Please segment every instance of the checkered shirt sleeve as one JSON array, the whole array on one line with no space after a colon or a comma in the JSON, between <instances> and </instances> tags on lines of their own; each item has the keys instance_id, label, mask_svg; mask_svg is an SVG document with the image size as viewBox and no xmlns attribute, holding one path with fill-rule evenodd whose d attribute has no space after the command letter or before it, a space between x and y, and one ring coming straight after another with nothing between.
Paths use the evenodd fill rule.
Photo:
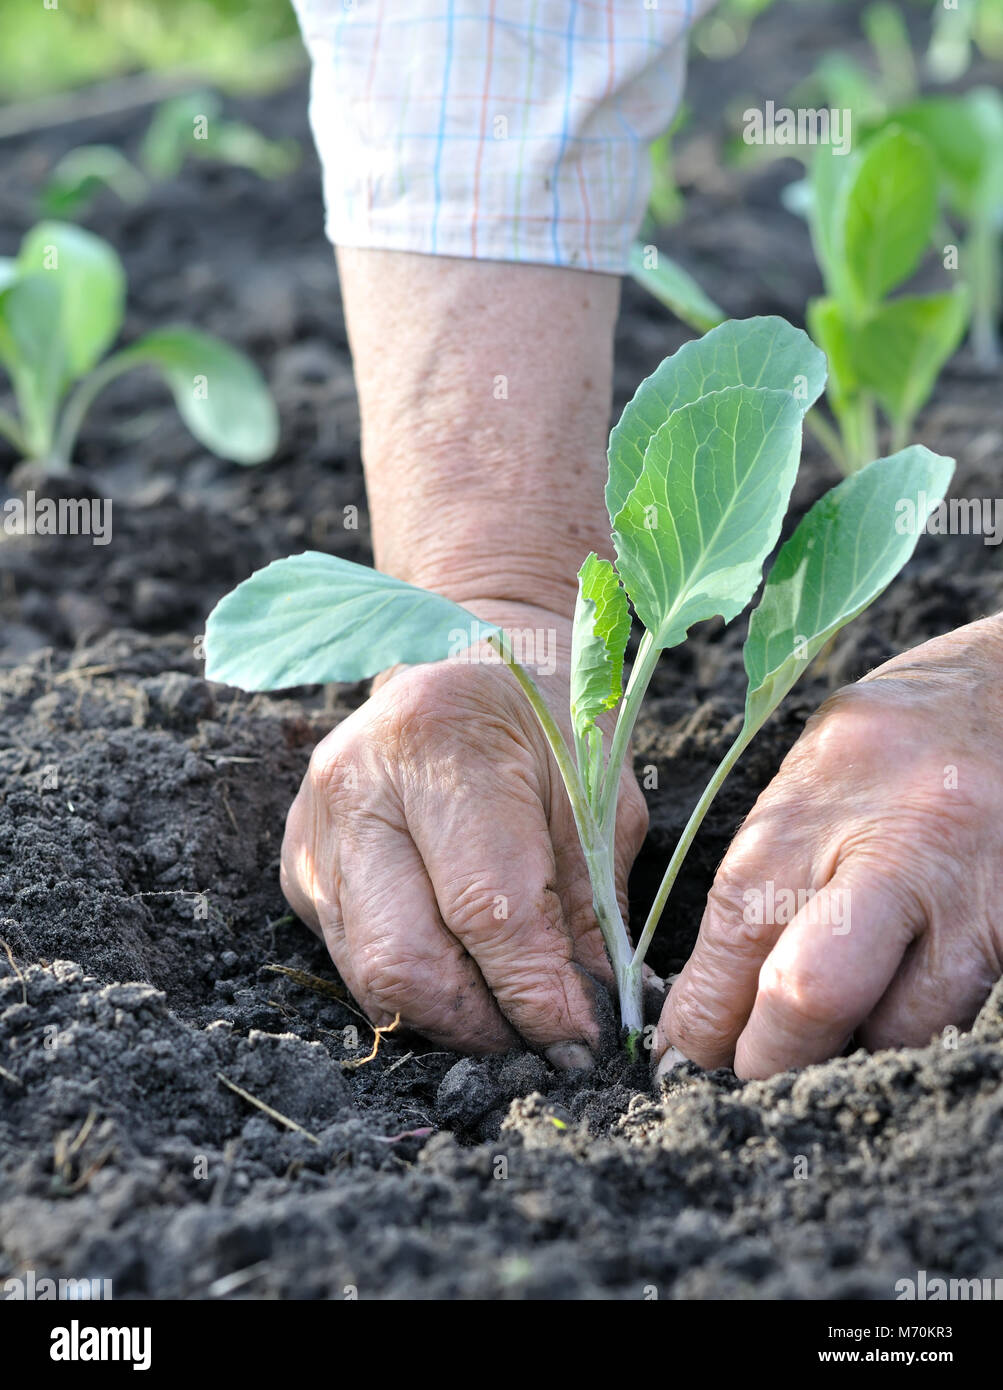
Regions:
<instances>
[{"instance_id":1,"label":"checkered shirt sleeve","mask_svg":"<svg viewBox=\"0 0 1003 1390\"><path fill-rule=\"evenodd\" d=\"M712 0L294 0L312 63L311 120L323 167L328 236L336 244L622 272L649 195L649 143L670 125L682 90L687 29Z\"/></svg>"}]
</instances>

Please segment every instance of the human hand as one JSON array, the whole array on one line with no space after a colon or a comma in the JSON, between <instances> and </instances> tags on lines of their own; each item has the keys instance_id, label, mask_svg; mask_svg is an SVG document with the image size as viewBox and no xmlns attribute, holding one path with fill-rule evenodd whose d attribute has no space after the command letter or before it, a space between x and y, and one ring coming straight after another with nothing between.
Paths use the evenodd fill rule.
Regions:
<instances>
[{"instance_id":1,"label":"human hand","mask_svg":"<svg viewBox=\"0 0 1003 1390\"><path fill-rule=\"evenodd\" d=\"M594 915L591 889L566 792L535 717L508 671L494 662L453 660L440 665L402 668L385 678L369 700L319 744L288 818L282 854L282 890L299 917L322 935L344 982L375 1025L387 1025L399 1012L402 1024L456 1051L489 1052L515 1047L520 1037L561 1067L588 1065L600 1035L603 985L612 985L612 974ZM470 603L480 619L542 635L534 677L568 738L569 620L528 604ZM616 846L616 882L624 913L628 870L644 838L648 818L643 796L629 771L621 779Z\"/></svg>"},{"instance_id":2,"label":"human hand","mask_svg":"<svg viewBox=\"0 0 1003 1390\"><path fill-rule=\"evenodd\" d=\"M967 1026L1003 971L1003 934L999 910L1003 883L1003 622L997 617L969 625L895 658L827 701L813 718L738 832L716 875L693 953L665 1002L653 1049L663 1072L682 1056L707 1069L731 1064L742 1078L759 1078L838 1055L852 1037L868 1048L924 1044L947 1025ZM793 919L758 907L781 903L786 889L803 903Z\"/></svg>"}]
</instances>

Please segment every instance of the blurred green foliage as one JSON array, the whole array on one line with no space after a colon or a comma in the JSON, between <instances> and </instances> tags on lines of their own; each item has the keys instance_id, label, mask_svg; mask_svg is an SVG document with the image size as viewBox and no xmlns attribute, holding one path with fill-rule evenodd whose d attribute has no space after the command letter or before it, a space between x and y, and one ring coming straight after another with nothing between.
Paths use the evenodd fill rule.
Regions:
<instances>
[{"instance_id":1,"label":"blurred green foliage","mask_svg":"<svg viewBox=\"0 0 1003 1390\"><path fill-rule=\"evenodd\" d=\"M0 0L0 23L5 61L0 66L0 100L25 100L139 70L187 67L229 90L267 85L276 47L285 40L294 55L298 32L291 0L48 0L56 8L47 8L41 0Z\"/></svg>"}]
</instances>

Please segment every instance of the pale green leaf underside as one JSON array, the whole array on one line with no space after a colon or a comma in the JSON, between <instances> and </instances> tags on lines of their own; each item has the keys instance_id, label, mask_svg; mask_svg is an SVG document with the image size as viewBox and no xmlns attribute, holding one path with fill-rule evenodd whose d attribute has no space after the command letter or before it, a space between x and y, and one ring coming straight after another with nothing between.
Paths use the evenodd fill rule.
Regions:
<instances>
[{"instance_id":1,"label":"pale green leaf underside","mask_svg":"<svg viewBox=\"0 0 1003 1390\"><path fill-rule=\"evenodd\" d=\"M459 653L496 630L450 600L352 562L317 552L307 552L272 563L239 585L218 603L206 621L206 678L254 691L288 688L299 685L363 680L393 665L435 662Z\"/></svg>"},{"instance_id":2,"label":"pale green leaf underside","mask_svg":"<svg viewBox=\"0 0 1003 1390\"><path fill-rule=\"evenodd\" d=\"M690 625L719 614L728 622L746 607L760 581L763 562L777 540L800 458L802 405L788 392L738 386L707 395L673 412L652 437L645 455L641 474L612 527L619 573L637 614L660 649L683 642Z\"/></svg>"},{"instance_id":3,"label":"pale green leaf underside","mask_svg":"<svg viewBox=\"0 0 1003 1390\"><path fill-rule=\"evenodd\" d=\"M606 500L611 522L615 519L640 474L647 444L671 412L707 394L740 385L792 392L804 413L820 395L826 380L826 359L805 334L778 317L759 317L746 320L731 320L688 343L666 360L641 384L609 436L609 469Z\"/></svg>"},{"instance_id":4,"label":"pale green leaf underside","mask_svg":"<svg viewBox=\"0 0 1003 1390\"><path fill-rule=\"evenodd\" d=\"M621 697L624 654L631 626L627 598L611 563L593 554L588 556L579 573L579 587L572 634L572 664L570 702L572 720L576 738L583 740L599 715L615 707Z\"/></svg>"},{"instance_id":5,"label":"pale green leaf underside","mask_svg":"<svg viewBox=\"0 0 1003 1390\"><path fill-rule=\"evenodd\" d=\"M241 352L212 335L184 326L170 326L150 333L127 348L115 359L131 365L152 365L162 373L173 394L177 409L194 436L220 457L247 465L260 463L274 453L280 432L276 407L267 386L256 366Z\"/></svg>"},{"instance_id":6,"label":"pale green leaf underside","mask_svg":"<svg viewBox=\"0 0 1003 1390\"><path fill-rule=\"evenodd\" d=\"M828 640L877 598L911 556L929 510L945 495L954 471L954 461L916 445L868 465L832 489L813 506L780 551L768 577L760 603L751 616L744 657L749 683L745 719L745 731L754 732L800 677ZM928 505L914 528L908 525L924 494Z\"/></svg>"}]
</instances>

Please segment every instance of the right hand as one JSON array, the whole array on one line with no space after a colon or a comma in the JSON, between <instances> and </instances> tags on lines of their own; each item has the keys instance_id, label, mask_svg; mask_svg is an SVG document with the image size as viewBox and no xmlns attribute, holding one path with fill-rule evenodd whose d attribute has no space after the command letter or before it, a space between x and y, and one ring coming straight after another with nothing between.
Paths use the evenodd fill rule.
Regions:
<instances>
[{"instance_id":1,"label":"right hand","mask_svg":"<svg viewBox=\"0 0 1003 1390\"><path fill-rule=\"evenodd\" d=\"M400 669L318 745L288 818L282 853L282 889L296 914L323 937L344 983L376 1026L391 1024L398 1012L403 1025L450 1049L481 1053L511 1049L522 1039L559 1067L590 1066L604 1017L611 1026L613 1014L603 986L612 987L612 974L593 911L591 889L565 788L533 712L512 677L501 665L458 661ZM480 603L477 615L507 628L555 629L558 653L556 673L536 680L568 738L568 677L570 626L566 618L526 605ZM627 874L648 826L645 800L630 771L621 777L616 846L617 889L625 913Z\"/></svg>"}]
</instances>

